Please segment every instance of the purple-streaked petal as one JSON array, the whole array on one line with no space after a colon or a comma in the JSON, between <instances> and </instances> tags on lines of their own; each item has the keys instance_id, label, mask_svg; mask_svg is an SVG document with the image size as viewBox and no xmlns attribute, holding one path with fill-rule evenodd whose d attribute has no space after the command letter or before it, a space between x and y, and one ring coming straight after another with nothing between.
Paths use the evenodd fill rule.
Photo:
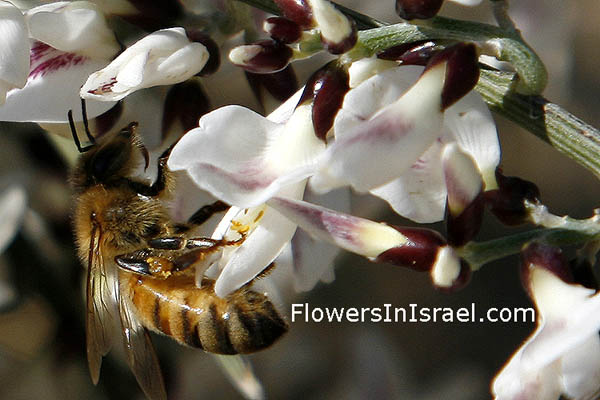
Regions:
<instances>
[{"instance_id":1,"label":"purple-streaked petal","mask_svg":"<svg viewBox=\"0 0 600 400\"><path fill-rule=\"evenodd\" d=\"M103 14L95 4L87 1L67 2L52 3L31 9L25 14L31 37L63 52L80 54L90 58L108 60L115 56L119 52L120 47L113 32L109 27Z\"/></svg>"},{"instance_id":2,"label":"purple-streaked petal","mask_svg":"<svg viewBox=\"0 0 600 400\"><path fill-rule=\"evenodd\" d=\"M30 46L27 29L24 17L20 10L8 2L2 2L0 5L0 39L0 106L4 103L7 92L14 88L21 88L26 84L29 68L29 56Z\"/></svg>"},{"instance_id":3,"label":"purple-streaked petal","mask_svg":"<svg viewBox=\"0 0 600 400\"><path fill-rule=\"evenodd\" d=\"M106 65L106 61L92 60L83 56L59 51L39 42L34 42L31 51L31 65L27 83L23 89L14 89L9 92L5 104L0 107L0 120L24 122L28 121L37 122L66 122L68 110L73 109L75 120L81 120L81 101L79 97L79 89L90 73ZM102 103L95 101L89 101L87 105L88 118L92 118L109 110L115 103Z\"/></svg>"},{"instance_id":4,"label":"purple-streaked petal","mask_svg":"<svg viewBox=\"0 0 600 400\"><path fill-rule=\"evenodd\" d=\"M244 107L236 106L226 106L206 115L201 118L199 127L188 132L179 142L172 151L168 165L173 170L185 169L198 186L210 192L216 197L230 204L242 207L251 207L263 203L286 185L303 180L312 172L314 159L325 146L314 135L310 118L310 108L306 106L299 107L286 124L277 124ZM293 107L293 103L287 101L281 108ZM277 110L276 117L286 112Z\"/></svg>"},{"instance_id":5,"label":"purple-streaked petal","mask_svg":"<svg viewBox=\"0 0 600 400\"><path fill-rule=\"evenodd\" d=\"M274 208L294 222L312 236L330 243L352 252L373 259L390 249L407 244L408 238L395 229L386 225L332 210L306 202L282 197L274 197L266 203Z\"/></svg>"},{"instance_id":6,"label":"purple-streaked petal","mask_svg":"<svg viewBox=\"0 0 600 400\"><path fill-rule=\"evenodd\" d=\"M335 141L327 150L321 162L321 169L311 180L312 189L322 192L348 184L362 193L388 183L402 175L434 143L442 128L443 116L441 109L441 92L444 85L445 64L441 63L425 71L416 83L397 100L383 108L367 120L355 124L343 130L334 125ZM382 72L378 77L395 70ZM370 85L369 79L361 85Z\"/></svg>"}]
</instances>

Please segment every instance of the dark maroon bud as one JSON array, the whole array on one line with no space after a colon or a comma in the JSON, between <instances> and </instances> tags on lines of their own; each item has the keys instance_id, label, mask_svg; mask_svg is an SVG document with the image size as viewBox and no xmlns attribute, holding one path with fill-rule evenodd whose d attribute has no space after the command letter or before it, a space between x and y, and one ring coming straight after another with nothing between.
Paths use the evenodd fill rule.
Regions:
<instances>
[{"instance_id":1,"label":"dark maroon bud","mask_svg":"<svg viewBox=\"0 0 600 400\"><path fill-rule=\"evenodd\" d=\"M438 286L434 286L437 290L441 292L450 294L458 291L462 289L467 286L471 279L472 273L472 269L465 260L461 259L460 262L460 272L458 277L454 281L451 286L447 287Z\"/></svg>"},{"instance_id":2,"label":"dark maroon bud","mask_svg":"<svg viewBox=\"0 0 600 400\"><path fill-rule=\"evenodd\" d=\"M210 110L210 103L201 85L197 80L192 78L184 82L172 86L167 94L165 101L162 123L162 131L163 139L169 135L170 130L175 122L179 122L185 133L193 128L197 127L200 117Z\"/></svg>"},{"instance_id":3,"label":"dark maroon bud","mask_svg":"<svg viewBox=\"0 0 600 400\"><path fill-rule=\"evenodd\" d=\"M428 19L434 17L439 11L443 3L443 0L396 0L396 11L399 16L405 20L420 19Z\"/></svg>"},{"instance_id":4,"label":"dark maroon bud","mask_svg":"<svg viewBox=\"0 0 600 400\"><path fill-rule=\"evenodd\" d=\"M460 247L464 245L474 238L481 228L485 206L484 196L481 191L478 196L457 216L453 216L449 211L447 215L447 237L450 244L456 247Z\"/></svg>"},{"instance_id":5,"label":"dark maroon bud","mask_svg":"<svg viewBox=\"0 0 600 400\"><path fill-rule=\"evenodd\" d=\"M330 53L335 55L342 54L348 51L354 47L357 41L357 30L355 21L349 18L350 26L351 30L345 38L339 42L333 42L329 41L322 36L321 37L321 41L326 51Z\"/></svg>"},{"instance_id":6,"label":"dark maroon bud","mask_svg":"<svg viewBox=\"0 0 600 400\"><path fill-rule=\"evenodd\" d=\"M238 46L231 51L229 56L231 61L235 64L242 67L249 72L258 73L271 73L279 71L285 68L288 64L292 57L293 53L292 49L283 43L273 40L264 40L250 45Z\"/></svg>"},{"instance_id":7,"label":"dark maroon bud","mask_svg":"<svg viewBox=\"0 0 600 400\"><path fill-rule=\"evenodd\" d=\"M258 74L245 71L246 77L255 95L261 104L265 107L265 95L269 95L279 102L283 102L293 95L298 89L298 82L294 71L292 65L288 65L287 67L280 71L270 74Z\"/></svg>"},{"instance_id":8,"label":"dark maroon bud","mask_svg":"<svg viewBox=\"0 0 600 400\"><path fill-rule=\"evenodd\" d=\"M297 23L289 19L282 17L268 17L264 23L263 28L272 38L283 43L289 44L297 42L301 37L302 31Z\"/></svg>"},{"instance_id":9,"label":"dark maroon bud","mask_svg":"<svg viewBox=\"0 0 600 400\"><path fill-rule=\"evenodd\" d=\"M530 289L531 279L531 272L533 267L542 268L552 273L565 282L570 283L574 282L573 276L570 269L569 264L562 253L561 249L544 243L537 242L533 242L526 245L521 252L521 277L523 285L532 298L532 294Z\"/></svg>"},{"instance_id":10,"label":"dark maroon bud","mask_svg":"<svg viewBox=\"0 0 600 400\"><path fill-rule=\"evenodd\" d=\"M470 43L460 43L447 48L433 56L427 66L426 70L430 69L442 63L446 62L446 69L444 86L442 92L442 111L449 107L473 89L479 78L478 55L474 44Z\"/></svg>"},{"instance_id":11,"label":"dark maroon bud","mask_svg":"<svg viewBox=\"0 0 600 400\"><path fill-rule=\"evenodd\" d=\"M412 228L391 226L407 237L410 243L390 249L377 256L374 262L383 262L406 267L419 271L429 271L433 266L437 258L438 250L442 247L446 245L446 241L438 232L424 228Z\"/></svg>"},{"instance_id":12,"label":"dark maroon bud","mask_svg":"<svg viewBox=\"0 0 600 400\"><path fill-rule=\"evenodd\" d=\"M503 175L501 169L497 168L495 173L498 189L485 192L485 200L489 207L491 212L503 223L510 226L517 225L527 222L528 218L528 213L525 207L524 201L527 200L534 203L538 201L540 194L539 190L535 184L517 177L507 177Z\"/></svg>"},{"instance_id":13,"label":"dark maroon bud","mask_svg":"<svg viewBox=\"0 0 600 400\"><path fill-rule=\"evenodd\" d=\"M307 101L313 100L312 119L316 136L320 139L326 142L326 137L333 124L336 115L342 105L345 94L349 91L349 78L347 70L339 65L336 61L332 61L311 75L306 84L300 100L298 104L302 104Z\"/></svg>"},{"instance_id":14,"label":"dark maroon bud","mask_svg":"<svg viewBox=\"0 0 600 400\"><path fill-rule=\"evenodd\" d=\"M186 34L189 40L193 42L198 42L205 46L209 54L209 58L207 62L201 71L195 75L200 76L204 76L209 75L217 71L220 65L220 51L218 46L214 40L207 34L198 30L186 30Z\"/></svg>"},{"instance_id":15,"label":"dark maroon bud","mask_svg":"<svg viewBox=\"0 0 600 400\"><path fill-rule=\"evenodd\" d=\"M112 129L120 118L123 113L123 105L122 101L118 101L116 105L104 113L98 116L94 120L95 125L94 130L94 136L98 138Z\"/></svg>"},{"instance_id":16,"label":"dark maroon bud","mask_svg":"<svg viewBox=\"0 0 600 400\"><path fill-rule=\"evenodd\" d=\"M433 55L441 51L441 48L433 42L429 41L417 41L419 42L407 43L389 48L377 55L378 58L388 60L401 62L404 65L415 65L426 66Z\"/></svg>"},{"instance_id":17,"label":"dark maroon bud","mask_svg":"<svg viewBox=\"0 0 600 400\"><path fill-rule=\"evenodd\" d=\"M315 23L313 18L311 6L304 0L273 0L281 10L284 16L298 24L301 30L305 30L313 28Z\"/></svg>"}]
</instances>

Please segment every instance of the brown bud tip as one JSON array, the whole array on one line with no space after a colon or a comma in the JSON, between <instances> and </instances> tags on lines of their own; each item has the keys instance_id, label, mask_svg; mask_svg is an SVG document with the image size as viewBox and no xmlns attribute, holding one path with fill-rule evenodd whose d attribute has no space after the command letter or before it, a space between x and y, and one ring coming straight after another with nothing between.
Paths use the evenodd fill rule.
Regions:
<instances>
[{"instance_id":1,"label":"brown bud tip","mask_svg":"<svg viewBox=\"0 0 600 400\"><path fill-rule=\"evenodd\" d=\"M242 67L249 72L258 73L271 73L279 71L285 68L288 64L292 57L293 53L291 48L280 42L272 40L264 40L251 45L238 46L231 51L229 55L230 60L235 64Z\"/></svg>"},{"instance_id":2,"label":"brown bud tip","mask_svg":"<svg viewBox=\"0 0 600 400\"><path fill-rule=\"evenodd\" d=\"M349 89L349 77L346 69L340 67L336 61L329 63L311 75L306 84L302 95L299 104L313 100L312 119L316 135L321 140L326 141L327 134L333 125L335 117L342 105L344 97Z\"/></svg>"},{"instance_id":3,"label":"brown bud tip","mask_svg":"<svg viewBox=\"0 0 600 400\"><path fill-rule=\"evenodd\" d=\"M326 51L330 53L335 55L342 54L348 51L354 47L358 39L356 24L353 19L349 19L350 27L350 31L347 35L343 40L337 42L333 42L324 38L325 37L321 36L321 40Z\"/></svg>"},{"instance_id":4,"label":"brown bud tip","mask_svg":"<svg viewBox=\"0 0 600 400\"><path fill-rule=\"evenodd\" d=\"M299 25L292 20L282 17L268 17L265 21L263 28L272 38L286 44L294 43L301 38L302 32Z\"/></svg>"},{"instance_id":5,"label":"brown bud tip","mask_svg":"<svg viewBox=\"0 0 600 400\"><path fill-rule=\"evenodd\" d=\"M501 169L497 167L495 175L498 185L498 189L485 192L485 200L489 207L491 212L503 223L507 225L518 225L526 222L528 218L528 214L524 204L525 199L531 202L536 202L540 196L539 190L535 184L517 177L507 177L503 175Z\"/></svg>"},{"instance_id":6,"label":"brown bud tip","mask_svg":"<svg viewBox=\"0 0 600 400\"><path fill-rule=\"evenodd\" d=\"M434 17L439 11L443 3L443 0L396 0L396 13L402 18L407 20L418 19L428 19Z\"/></svg>"},{"instance_id":7,"label":"brown bud tip","mask_svg":"<svg viewBox=\"0 0 600 400\"><path fill-rule=\"evenodd\" d=\"M403 65L418 65L425 66L434 54L441 51L440 47L433 42L426 40L403 44L389 48L377 54L377 58L388 60L402 62Z\"/></svg>"},{"instance_id":8,"label":"brown bud tip","mask_svg":"<svg viewBox=\"0 0 600 400\"><path fill-rule=\"evenodd\" d=\"M193 42L197 42L203 44L206 48L209 54L209 58L207 62L201 71L195 75L200 76L204 76L209 75L217 71L220 65L220 51L218 46L214 40L210 36L205 33L198 30L186 30L186 34L189 40Z\"/></svg>"},{"instance_id":9,"label":"brown bud tip","mask_svg":"<svg viewBox=\"0 0 600 400\"><path fill-rule=\"evenodd\" d=\"M265 105L265 92L270 95L279 102L283 102L293 95L298 89L298 82L294 71L291 64L287 66L287 67L280 71L270 74L257 74L246 71L246 77L254 93L263 106Z\"/></svg>"},{"instance_id":10,"label":"brown bud tip","mask_svg":"<svg viewBox=\"0 0 600 400\"><path fill-rule=\"evenodd\" d=\"M474 44L470 43L460 43L447 48L434 55L431 59L426 68L427 69L433 68L441 63L446 63L446 68L444 86L442 92L442 111L449 107L473 89L479 78L478 55Z\"/></svg>"},{"instance_id":11,"label":"brown bud tip","mask_svg":"<svg viewBox=\"0 0 600 400\"><path fill-rule=\"evenodd\" d=\"M298 24L301 30L311 29L315 24L312 13L312 9L306 0L273 0L281 10L284 16Z\"/></svg>"},{"instance_id":12,"label":"brown bud tip","mask_svg":"<svg viewBox=\"0 0 600 400\"><path fill-rule=\"evenodd\" d=\"M167 94L165 101L162 123L162 132L163 138L167 137L175 121L179 121L184 133L191 129L197 127L200 117L210 110L210 105L209 100L199 82L193 79L172 86Z\"/></svg>"},{"instance_id":13,"label":"brown bud tip","mask_svg":"<svg viewBox=\"0 0 600 400\"><path fill-rule=\"evenodd\" d=\"M481 228L483 218L485 201L483 193L480 193L458 216L454 216L449 212L447 216L447 232L448 242L452 245L456 247L462 246L474 238Z\"/></svg>"},{"instance_id":14,"label":"brown bud tip","mask_svg":"<svg viewBox=\"0 0 600 400\"><path fill-rule=\"evenodd\" d=\"M424 228L409 228L392 226L409 239L409 243L387 250L376 257L375 262L385 262L395 265L407 267L419 271L429 271L433 266L437 258L438 250L447 244L444 239L438 232Z\"/></svg>"},{"instance_id":15,"label":"brown bud tip","mask_svg":"<svg viewBox=\"0 0 600 400\"><path fill-rule=\"evenodd\" d=\"M534 268L542 268L550 272L565 282L570 283L574 282L573 276L570 269L569 264L562 253L561 249L553 246L538 242L533 242L526 245L521 252L521 277L524 288L528 291L529 295L533 298L531 291L531 273Z\"/></svg>"}]
</instances>

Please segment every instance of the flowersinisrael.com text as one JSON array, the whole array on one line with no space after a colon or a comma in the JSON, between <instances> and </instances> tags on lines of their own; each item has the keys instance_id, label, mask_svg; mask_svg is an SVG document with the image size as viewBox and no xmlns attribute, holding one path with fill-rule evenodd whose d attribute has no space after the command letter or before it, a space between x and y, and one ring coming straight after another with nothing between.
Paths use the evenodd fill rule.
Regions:
<instances>
[{"instance_id":1,"label":"flowersinisrael.com text","mask_svg":"<svg viewBox=\"0 0 600 400\"><path fill-rule=\"evenodd\" d=\"M422 307L417 304L412 303L404 307L397 307L387 303L379 307L312 307L307 303L293 303L291 311L291 322L299 321L321 323L355 322L392 323L460 322L500 322L504 323L513 322L535 322L535 309L529 308L492 307L479 314L475 303L471 303L470 307L463 307L455 309L450 307Z\"/></svg>"}]
</instances>

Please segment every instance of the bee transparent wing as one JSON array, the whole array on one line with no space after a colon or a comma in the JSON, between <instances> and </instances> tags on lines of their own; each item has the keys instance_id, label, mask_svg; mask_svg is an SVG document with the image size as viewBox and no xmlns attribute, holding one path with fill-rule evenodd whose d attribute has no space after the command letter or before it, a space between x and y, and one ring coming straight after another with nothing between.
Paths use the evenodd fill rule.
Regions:
<instances>
[{"instance_id":1,"label":"bee transparent wing","mask_svg":"<svg viewBox=\"0 0 600 400\"><path fill-rule=\"evenodd\" d=\"M148 332L142 325L132 311L131 301L127 295L121 295L119 301L119 307L125 352L127 361L139 384L148 399L153 400L167 400L166 391L159 363Z\"/></svg>"},{"instance_id":2,"label":"bee transparent wing","mask_svg":"<svg viewBox=\"0 0 600 400\"><path fill-rule=\"evenodd\" d=\"M116 274L116 268L106 268L101 250L101 230L95 225L91 235L89 250L86 295L86 335L88 364L93 383L98 384L102 358L111 349L114 330L114 323L116 310L116 303L118 295L118 282Z\"/></svg>"},{"instance_id":3,"label":"bee transparent wing","mask_svg":"<svg viewBox=\"0 0 600 400\"><path fill-rule=\"evenodd\" d=\"M246 399L258 400L265 399L265 395L263 387L260 381L254 373L251 362L247 357L240 355L229 355L211 354L223 371L229 380Z\"/></svg>"}]
</instances>

